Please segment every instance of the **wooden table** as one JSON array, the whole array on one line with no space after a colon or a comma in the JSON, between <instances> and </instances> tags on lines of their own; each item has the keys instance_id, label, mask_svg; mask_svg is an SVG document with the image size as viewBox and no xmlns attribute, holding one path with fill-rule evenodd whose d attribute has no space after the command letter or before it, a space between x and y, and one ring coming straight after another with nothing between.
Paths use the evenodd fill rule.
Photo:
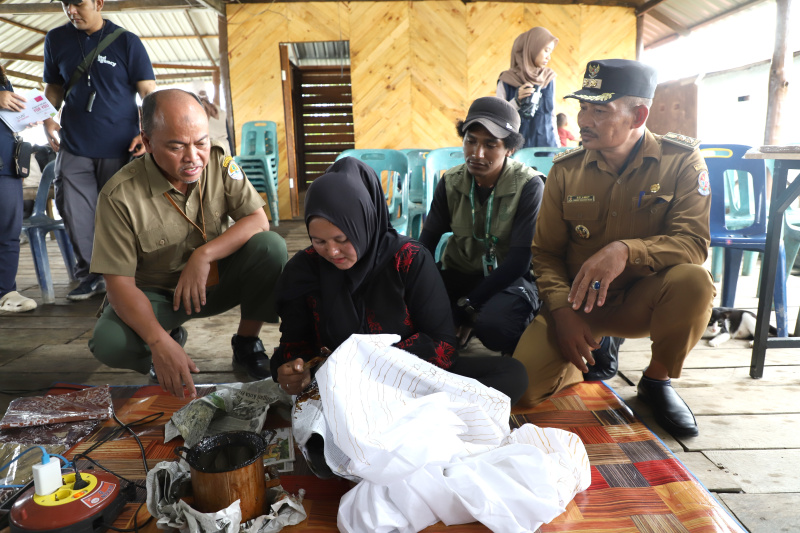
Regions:
<instances>
[{"instance_id":1,"label":"wooden table","mask_svg":"<svg viewBox=\"0 0 800 533\"><path fill-rule=\"evenodd\" d=\"M762 262L756 328L751 359L750 376L755 379L762 378L767 348L775 348L800 347L800 315L795 328L794 337L778 338L768 338L768 331L779 250L785 211L800 194L800 178L788 184L788 172L791 168L800 170L800 146L789 146L785 147L770 147L766 152L758 148L752 148L744 155L745 159L771 159L775 162L767 229L766 247ZM787 264L787 269L792 267Z\"/></svg>"}]
</instances>

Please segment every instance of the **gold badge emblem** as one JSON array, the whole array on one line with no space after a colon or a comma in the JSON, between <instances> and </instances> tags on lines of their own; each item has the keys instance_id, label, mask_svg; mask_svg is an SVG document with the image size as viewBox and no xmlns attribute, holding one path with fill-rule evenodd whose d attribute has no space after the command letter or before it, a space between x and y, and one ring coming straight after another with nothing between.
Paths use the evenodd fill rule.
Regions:
<instances>
[{"instance_id":1,"label":"gold badge emblem","mask_svg":"<svg viewBox=\"0 0 800 533\"><path fill-rule=\"evenodd\" d=\"M658 184L651 185L650 190L650 192L654 194L658 192L660 189L660 184L656 183Z\"/></svg>"},{"instance_id":2,"label":"gold badge emblem","mask_svg":"<svg viewBox=\"0 0 800 533\"><path fill-rule=\"evenodd\" d=\"M589 65L587 69L587 72L591 78L595 78L599 73L600 66L597 64L592 64L594 65Z\"/></svg>"},{"instance_id":3,"label":"gold badge emblem","mask_svg":"<svg viewBox=\"0 0 800 533\"><path fill-rule=\"evenodd\" d=\"M579 237L580 237L584 239L588 239L590 236L590 232L588 228L586 226L582 225L577 225L576 227L575 225L575 230Z\"/></svg>"},{"instance_id":4,"label":"gold badge emblem","mask_svg":"<svg viewBox=\"0 0 800 533\"><path fill-rule=\"evenodd\" d=\"M222 166L224 167L228 167L229 163L233 160L233 157L229 156L225 156L225 157L223 160Z\"/></svg>"}]
</instances>

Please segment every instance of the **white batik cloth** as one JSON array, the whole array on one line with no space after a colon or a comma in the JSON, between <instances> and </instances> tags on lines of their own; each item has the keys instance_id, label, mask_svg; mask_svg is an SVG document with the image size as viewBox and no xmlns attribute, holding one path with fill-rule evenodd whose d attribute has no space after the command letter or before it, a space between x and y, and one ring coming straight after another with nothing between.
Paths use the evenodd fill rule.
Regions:
<instances>
[{"instance_id":1,"label":"white batik cloth","mask_svg":"<svg viewBox=\"0 0 800 533\"><path fill-rule=\"evenodd\" d=\"M325 437L325 460L335 473L362 480L341 499L338 515L338 528L347 532L416 532L441 520L448 525L479 521L497 533L532 531L561 514L576 494L591 484L589 460L582 441L572 432L526 424L512 432L509 427L509 397L472 379L454 375L432 365L407 352L390 346L400 338L395 335L354 335L341 345L317 372L321 409L327 427L314 429ZM302 444L308 440L310 410L298 403L294 419L297 440Z\"/></svg>"}]
</instances>

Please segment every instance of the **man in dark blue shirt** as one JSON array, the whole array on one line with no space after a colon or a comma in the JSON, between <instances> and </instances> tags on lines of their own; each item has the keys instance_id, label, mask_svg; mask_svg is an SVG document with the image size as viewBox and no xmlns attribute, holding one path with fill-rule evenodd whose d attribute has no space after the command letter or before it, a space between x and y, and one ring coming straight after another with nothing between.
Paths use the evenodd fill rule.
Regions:
<instances>
[{"instance_id":1,"label":"man in dark blue shirt","mask_svg":"<svg viewBox=\"0 0 800 533\"><path fill-rule=\"evenodd\" d=\"M130 32L122 32L102 50L97 47L120 27L102 17L103 0L62 0L62 6L70 22L48 32L45 39L44 70L45 95L57 109L64 105L60 125L50 118L43 127L52 148L58 153L56 161L56 205L63 218L77 257L76 276L81 284L67 295L69 300L83 300L106 290L102 277L90 273L97 196L105 183L133 156L140 156L146 151L141 142L136 94L143 98L155 89L155 78L149 57L140 39ZM73 74L82 63L88 63L85 74L72 81Z\"/></svg>"}]
</instances>

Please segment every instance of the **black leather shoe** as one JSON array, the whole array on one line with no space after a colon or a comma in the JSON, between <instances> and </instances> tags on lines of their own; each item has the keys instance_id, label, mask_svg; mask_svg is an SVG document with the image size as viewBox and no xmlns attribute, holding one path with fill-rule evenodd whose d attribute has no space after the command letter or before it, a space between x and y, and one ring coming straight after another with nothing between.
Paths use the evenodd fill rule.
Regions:
<instances>
[{"instance_id":1,"label":"black leather shoe","mask_svg":"<svg viewBox=\"0 0 800 533\"><path fill-rule=\"evenodd\" d=\"M170 331L170 336L183 348L186 344L188 337L188 332L184 327L180 326ZM153 364L151 363L150 369L148 375L150 381L157 383L158 381L157 375Z\"/></svg>"},{"instance_id":2,"label":"black leather shoe","mask_svg":"<svg viewBox=\"0 0 800 533\"><path fill-rule=\"evenodd\" d=\"M602 338L601 343L601 347L591 352L595 360L595 365L588 365L589 372L583 374L584 381L602 381L613 378L616 374L618 369L618 357L619 347L624 343L625 339L616 337L607 336Z\"/></svg>"},{"instance_id":3,"label":"black leather shoe","mask_svg":"<svg viewBox=\"0 0 800 533\"><path fill-rule=\"evenodd\" d=\"M651 406L656 422L673 435L677 437L686 437L697 436L699 432L696 420L691 410L671 385L670 381L662 382L649 379L643 376L637 385L638 397Z\"/></svg>"},{"instance_id":4,"label":"black leather shoe","mask_svg":"<svg viewBox=\"0 0 800 533\"><path fill-rule=\"evenodd\" d=\"M231 342L233 350L233 365L244 369L250 377L259 380L265 379L271 377L270 362L262 342L258 337L246 337L237 335L233 335Z\"/></svg>"}]
</instances>

